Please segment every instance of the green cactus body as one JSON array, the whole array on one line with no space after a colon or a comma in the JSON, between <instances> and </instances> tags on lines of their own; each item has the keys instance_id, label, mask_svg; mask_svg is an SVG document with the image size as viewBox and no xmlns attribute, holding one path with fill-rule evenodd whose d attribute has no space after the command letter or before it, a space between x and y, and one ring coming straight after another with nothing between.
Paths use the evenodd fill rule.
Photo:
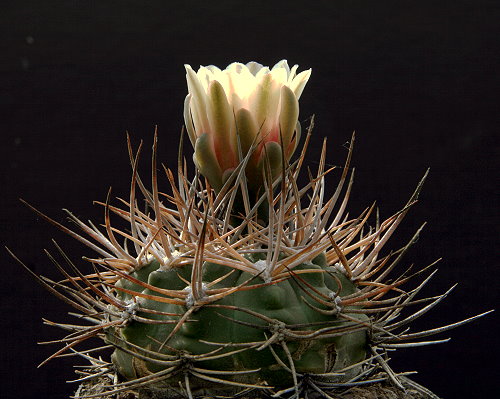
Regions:
<instances>
[{"instance_id":1,"label":"green cactus body","mask_svg":"<svg viewBox=\"0 0 500 399\"><path fill-rule=\"evenodd\" d=\"M200 306L176 332L172 333L176 321L187 311L189 307L138 297L142 308L179 316L138 313L148 319L171 321L173 324L154 324L132 321L108 332L108 340L117 343L116 337L120 338L121 346L129 349L116 349L112 359L122 375L128 379L140 378L170 368L170 363L163 364L157 361L141 360L141 355L147 355L151 352L158 353L157 360L163 356L180 357L205 355L226 344L222 352L232 351L243 344L249 344L246 349L231 356L197 362L196 367L219 371L234 371L259 370L243 377L243 381L282 388L293 384L293 375L279 364L277 357L285 364L289 363L284 347L286 346L293 360L296 373L332 374L365 359L367 344L366 330L362 330L324 338L306 337L319 328L346 326L353 323L339 318L326 306L316 303L305 294L311 290L333 299L335 294L345 295L355 293L356 287L341 272L327 272L325 258L322 253L310 262L296 266L292 276L281 281L266 283L261 277L236 270L210 288L243 287L231 294L206 306ZM131 273L132 277L158 288L173 290L186 289L192 267L185 267L166 270L161 268L158 262L154 261L138 271ZM145 288L123 277L116 285L118 296L125 300L131 300L131 295L121 289L154 296L159 294L150 288ZM231 270L227 267L206 261L203 266L203 280L206 285L226 275ZM353 368L349 373L339 373L333 380L344 380L357 369ZM263 261L263 256L248 256L252 262ZM366 315L350 315L360 321L367 320ZM178 367L179 372L192 365L187 362ZM296 336L298 329L307 336L302 339ZM317 307L331 314L323 314L313 307ZM161 382L172 383L172 377ZM264 344L274 336L269 345ZM193 389L200 388L194 383ZM342 281L342 289L337 285ZM263 285L256 288L251 285Z\"/></svg>"}]
</instances>

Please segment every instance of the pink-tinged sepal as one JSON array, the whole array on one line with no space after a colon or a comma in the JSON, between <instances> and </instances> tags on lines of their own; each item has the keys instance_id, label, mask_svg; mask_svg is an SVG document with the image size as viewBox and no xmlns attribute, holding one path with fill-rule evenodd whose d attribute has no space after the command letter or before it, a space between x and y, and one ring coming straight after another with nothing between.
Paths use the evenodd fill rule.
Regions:
<instances>
[{"instance_id":1,"label":"pink-tinged sepal","mask_svg":"<svg viewBox=\"0 0 500 399\"><path fill-rule=\"evenodd\" d=\"M258 170L264 174L266 180L269 175L273 180L281 173L282 167L282 161L283 157L281 145L276 142L272 141L266 143L263 148L261 153L260 160L257 166ZM271 184L271 182L267 182L267 184Z\"/></svg>"},{"instance_id":2,"label":"pink-tinged sepal","mask_svg":"<svg viewBox=\"0 0 500 399\"><path fill-rule=\"evenodd\" d=\"M218 81L212 81L209 85L208 90L207 113L210 125L210 130L213 140L215 153L221 168L224 171L229 168L233 168L236 161L233 147L234 143L235 128L234 116L225 94L223 87Z\"/></svg>"},{"instance_id":3,"label":"pink-tinged sepal","mask_svg":"<svg viewBox=\"0 0 500 399\"><path fill-rule=\"evenodd\" d=\"M208 133L204 133L196 140L195 147L195 151L193 155L193 160L196 166L199 170L208 180L214 189L218 192L222 187L222 172L215 155L211 141L211 139Z\"/></svg>"},{"instance_id":4,"label":"pink-tinged sepal","mask_svg":"<svg viewBox=\"0 0 500 399\"><path fill-rule=\"evenodd\" d=\"M296 128L299 112L299 104L297 99L291 89L284 85L281 89L281 102L279 122L279 130L281 135L283 146L285 149L285 156L292 155L287 153L292 139L293 134Z\"/></svg>"}]
</instances>

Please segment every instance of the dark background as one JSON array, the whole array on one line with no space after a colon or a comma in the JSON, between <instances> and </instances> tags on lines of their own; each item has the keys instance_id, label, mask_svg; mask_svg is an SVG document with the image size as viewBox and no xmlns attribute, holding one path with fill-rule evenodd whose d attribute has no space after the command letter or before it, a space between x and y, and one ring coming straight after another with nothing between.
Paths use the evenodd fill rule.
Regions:
<instances>
[{"instance_id":1,"label":"dark background","mask_svg":"<svg viewBox=\"0 0 500 399\"><path fill-rule=\"evenodd\" d=\"M328 161L337 165L345 161L345 143L356 129L357 141L353 163L357 174L349 210L353 216L376 200L384 218L401 208L428 166L432 169L420 201L411 212L388 247L397 249L424 221L429 221L423 235L402 266L413 263L421 268L441 256L440 271L425 293L434 296L458 281L458 287L440 306L412 327L412 331L453 322L498 306L497 245L498 241L497 192L499 61L498 1L318 1L300 2L250 1L2 1L0 16L1 243L14 250L34 271L53 277L58 276L42 251L53 246L49 240L54 237L76 261L91 252L37 217L17 200L21 196L58 221L66 220L61 209L67 207L86 220L102 221L102 209L91 202L104 199L110 184L116 196L127 196L130 175L124 133L129 130L135 144L144 138L147 150L142 161L147 172L154 125L159 125L159 157L167 166L174 167L186 88L183 63L224 66L233 61L258 61L269 66L284 58L304 69L311 67L314 71L301 99L301 118L304 126L313 112L317 121L308 161L314 169L323 137L328 136ZM64 332L42 325L41 317L64 322L70 309L40 287L1 249L2 282L0 305L0 398L66 398L76 387L63 382L73 378L73 359L57 359L37 370L36 366L59 346L39 346L35 342L60 338ZM478 398L493 393L498 376L498 319L495 314L443 335L453 340L444 345L404 350L393 355L393 367L397 370L419 370L415 379L445 398Z\"/></svg>"}]
</instances>

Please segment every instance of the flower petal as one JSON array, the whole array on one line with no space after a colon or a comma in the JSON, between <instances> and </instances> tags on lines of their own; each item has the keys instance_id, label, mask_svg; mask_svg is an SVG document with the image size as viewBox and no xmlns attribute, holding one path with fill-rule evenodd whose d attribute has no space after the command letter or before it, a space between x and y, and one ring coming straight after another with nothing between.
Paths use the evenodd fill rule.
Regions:
<instances>
[{"instance_id":1,"label":"flower petal","mask_svg":"<svg viewBox=\"0 0 500 399\"><path fill-rule=\"evenodd\" d=\"M294 79L290 85L290 87L295 94L297 98L298 99L299 99L302 93L304 88L310 77L311 73L311 69L309 69L298 74Z\"/></svg>"},{"instance_id":2,"label":"flower petal","mask_svg":"<svg viewBox=\"0 0 500 399\"><path fill-rule=\"evenodd\" d=\"M191 94L188 94L185 99L184 104L184 111L183 111L186 129L188 133L189 138L194 148L196 141L197 137L196 136L196 132L194 128L191 112L190 105L191 98Z\"/></svg>"},{"instance_id":3,"label":"flower petal","mask_svg":"<svg viewBox=\"0 0 500 399\"><path fill-rule=\"evenodd\" d=\"M281 91L281 101L279 121L280 132L283 143L283 148L286 153L296 127L297 122L299 113L299 104L295 95L293 91L287 86L282 86Z\"/></svg>"},{"instance_id":4,"label":"flower petal","mask_svg":"<svg viewBox=\"0 0 500 399\"><path fill-rule=\"evenodd\" d=\"M211 72L215 74L216 72L220 72L222 70L216 66L212 65L209 65L205 67L211 71Z\"/></svg>"},{"instance_id":5,"label":"flower petal","mask_svg":"<svg viewBox=\"0 0 500 399\"><path fill-rule=\"evenodd\" d=\"M250 95L249 102L250 110L254 116L256 123L260 130L261 137L267 136L271 131L277 120L278 114L277 116L280 92L270 73L263 75L263 76L255 91Z\"/></svg>"},{"instance_id":6,"label":"flower petal","mask_svg":"<svg viewBox=\"0 0 500 399\"><path fill-rule=\"evenodd\" d=\"M208 132L209 126L206 108L206 94L196 74L190 66L185 64L187 82L189 93L193 96L190 102L194 126L199 135L204 132Z\"/></svg>"},{"instance_id":7,"label":"flower petal","mask_svg":"<svg viewBox=\"0 0 500 399\"><path fill-rule=\"evenodd\" d=\"M204 89L205 93L208 91L208 86L210 82L214 79L214 74L211 70L207 68L202 66L198 71L196 74L200 83Z\"/></svg>"},{"instance_id":8,"label":"flower petal","mask_svg":"<svg viewBox=\"0 0 500 399\"><path fill-rule=\"evenodd\" d=\"M225 70L228 72L233 73L242 73L240 72L244 69L247 69L247 67L245 64L237 62L233 62L227 66Z\"/></svg>"},{"instance_id":9,"label":"flower petal","mask_svg":"<svg viewBox=\"0 0 500 399\"><path fill-rule=\"evenodd\" d=\"M282 159L282 150L280 144L274 141L265 143L263 150L262 148L261 157L258 166L257 166L259 170L266 170L267 166L269 166L273 179L281 173Z\"/></svg>"},{"instance_id":10,"label":"flower petal","mask_svg":"<svg viewBox=\"0 0 500 399\"><path fill-rule=\"evenodd\" d=\"M256 124L252 115L248 110L243 108L238 110L235 114L236 120L237 133L239 138L240 143L243 157L247 154L248 150L249 150L254 142L258 129Z\"/></svg>"},{"instance_id":11,"label":"flower petal","mask_svg":"<svg viewBox=\"0 0 500 399\"><path fill-rule=\"evenodd\" d=\"M223 171L234 166L235 159L233 145L235 129L233 112L230 107L223 86L217 81L212 81L209 86L208 100L208 114L211 131L213 135L214 147L217 158Z\"/></svg>"},{"instance_id":12,"label":"flower petal","mask_svg":"<svg viewBox=\"0 0 500 399\"><path fill-rule=\"evenodd\" d=\"M273 79L273 80L278 87L284 85L286 85L288 80L288 76L289 70L287 72L287 68L281 67L278 68L274 67L271 71L270 73Z\"/></svg>"},{"instance_id":13,"label":"flower petal","mask_svg":"<svg viewBox=\"0 0 500 399\"><path fill-rule=\"evenodd\" d=\"M215 190L219 191L222 187L222 178L221 180L222 173L214 152L210 136L206 133L204 133L196 139L195 147L195 151L193 155L193 159L196 166L200 171L209 181Z\"/></svg>"},{"instance_id":14,"label":"flower petal","mask_svg":"<svg viewBox=\"0 0 500 399\"><path fill-rule=\"evenodd\" d=\"M284 69L286 72L287 78L290 72L290 69L288 65L288 63L286 59L284 59L280 61L273 66L272 70L279 69Z\"/></svg>"},{"instance_id":15,"label":"flower petal","mask_svg":"<svg viewBox=\"0 0 500 399\"><path fill-rule=\"evenodd\" d=\"M255 89L257 84L257 81L255 77L248 69L245 65L241 64L243 67L238 69L238 72L230 73L228 70L226 73L229 83L229 93L227 90L226 93L229 99L232 99L232 94L236 93L239 98L246 103L249 96Z\"/></svg>"},{"instance_id":16,"label":"flower petal","mask_svg":"<svg viewBox=\"0 0 500 399\"><path fill-rule=\"evenodd\" d=\"M249 71L255 76L263 67L263 65L259 63L252 61L246 64L246 65Z\"/></svg>"},{"instance_id":17,"label":"flower petal","mask_svg":"<svg viewBox=\"0 0 500 399\"><path fill-rule=\"evenodd\" d=\"M268 67L264 67L260 69L255 76L257 80L258 81L262 80L262 78L266 75L270 73L270 69Z\"/></svg>"},{"instance_id":18,"label":"flower petal","mask_svg":"<svg viewBox=\"0 0 500 399\"><path fill-rule=\"evenodd\" d=\"M296 75L296 72L298 68L298 65L296 64L291 68L290 73L288 77L288 83L287 81L288 86L290 86L294 79Z\"/></svg>"},{"instance_id":19,"label":"flower petal","mask_svg":"<svg viewBox=\"0 0 500 399\"><path fill-rule=\"evenodd\" d=\"M302 129L299 121L297 121L295 131L295 133L290 144L289 145L287 149L286 156L289 160L297 148L300 141Z\"/></svg>"}]
</instances>

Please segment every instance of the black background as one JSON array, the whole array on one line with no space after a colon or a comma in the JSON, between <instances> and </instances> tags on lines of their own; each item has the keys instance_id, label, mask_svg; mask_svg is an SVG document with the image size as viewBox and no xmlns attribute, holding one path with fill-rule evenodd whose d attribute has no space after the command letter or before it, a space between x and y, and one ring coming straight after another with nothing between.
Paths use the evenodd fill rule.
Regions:
<instances>
[{"instance_id":1,"label":"black background","mask_svg":"<svg viewBox=\"0 0 500 399\"><path fill-rule=\"evenodd\" d=\"M328 137L328 162L341 165L346 155L345 144L354 129L357 133L354 161L356 180L349 209L353 216L376 200L385 218L403 205L427 167L432 169L420 200L388 246L396 249L425 221L429 222L420 240L405 261L422 267L441 256L440 271L425 293L434 296L459 281L457 289L440 306L415 325L412 330L453 322L498 306L497 245L498 241L497 190L499 61L498 40L499 5L497 1L319 1L299 2L247 1L2 1L0 16L1 243L14 250L34 271L53 277L58 276L42 251L54 237L76 261L90 252L36 216L17 201L21 196L58 221L66 220L61 209L67 207L86 220L102 221L102 209L91 201L104 199L110 184L115 195L126 197L130 176L124 134L128 129L135 144L145 139L144 174L147 170L154 126L158 124L160 159L174 169L185 91L184 63L224 66L233 61L258 61L270 66L284 57L303 68L313 68L312 76L301 99L301 119L306 126L309 115L316 114L316 126L308 161L314 169L323 137ZM1 249L0 350L1 398L65 398L77 387L63 383L73 377L72 359L56 359L38 370L35 366L59 346L38 346L35 342L60 338L64 332L41 325L42 316L55 321L67 320L68 307L46 293ZM491 393L498 377L497 318L495 314L443 335L453 339L444 345L404 350L392 356L395 370L419 370L415 379L445 398L478 398Z\"/></svg>"}]
</instances>

